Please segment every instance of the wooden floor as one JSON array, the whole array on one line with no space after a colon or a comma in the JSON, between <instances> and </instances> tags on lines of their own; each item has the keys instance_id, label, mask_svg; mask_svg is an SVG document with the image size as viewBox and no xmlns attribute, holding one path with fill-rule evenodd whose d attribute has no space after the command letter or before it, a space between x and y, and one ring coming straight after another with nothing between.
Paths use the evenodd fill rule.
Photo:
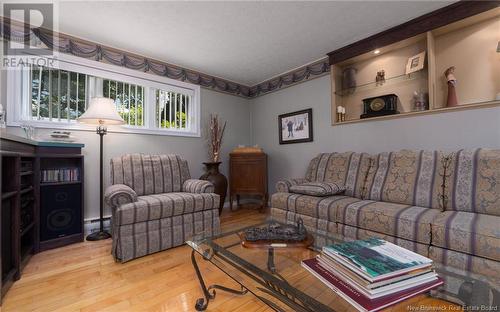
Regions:
<instances>
[{"instance_id":1,"label":"wooden floor","mask_svg":"<svg viewBox=\"0 0 500 312\"><path fill-rule=\"evenodd\" d=\"M111 240L97 242L86 242L36 254L27 266L20 280L16 282L5 297L1 311L121 311L194 311L194 303L202 294L190 260L190 247L184 246L175 248L123 264L115 263L110 254ZM211 302L207 311L272 311L250 294L242 296L232 295L219 291L215 300ZM266 214L258 212L250 207L246 207L234 212L224 211L221 218L223 230L228 230L255 223L264 219ZM208 284L214 282L236 288L236 284L223 273L207 262L199 261L200 267ZM450 307L447 303L423 295L411 300L411 305L415 307L424 306L439 306L440 311ZM408 303L393 307L388 311L408 311Z\"/></svg>"}]
</instances>

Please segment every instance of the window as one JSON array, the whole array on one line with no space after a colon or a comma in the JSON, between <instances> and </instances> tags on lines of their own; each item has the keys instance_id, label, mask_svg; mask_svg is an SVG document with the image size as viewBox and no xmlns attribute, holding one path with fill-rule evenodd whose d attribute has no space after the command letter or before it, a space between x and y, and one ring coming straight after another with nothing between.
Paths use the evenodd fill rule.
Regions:
<instances>
[{"instance_id":1,"label":"window","mask_svg":"<svg viewBox=\"0 0 500 312\"><path fill-rule=\"evenodd\" d=\"M71 56L66 56L73 61L59 60L58 65L51 68L30 64L21 69L9 71L7 81L9 85L8 90L21 90L18 94L8 95L8 125L16 125L31 123L37 127L77 129L94 129L88 125L77 123L76 119L84 113L91 98L101 96L112 98L115 102L118 112L125 121L126 125L121 127L110 127L110 131L193 136L200 136L199 99L199 86L173 80L101 63L96 67L94 61L82 60L87 64L76 64Z\"/></svg>"},{"instance_id":2,"label":"window","mask_svg":"<svg viewBox=\"0 0 500 312\"><path fill-rule=\"evenodd\" d=\"M31 115L34 120L53 120L58 121L67 120L65 121L75 120L85 111L86 105L86 84L87 76L79 73L60 70L56 69L52 70L46 67L38 66L30 66L31 102Z\"/></svg>"},{"instance_id":3,"label":"window","mask_svg":"<svg viewBox=\"0 0 500 312\"><path fill-rule=\"evenodd\" d=\"M189 97L183 94L160 90L156 90L156 127L166 129L164 128L186 129L188 124L187 119L189 115L188 108L189 110Z\"/></svg>"},{"instance_id":4,"label":"window","mask_svg":"<svg viewBox=\"0 0 500 312\"><path fill-rule=\"evenodd\" d=\"M144 87L123 82L115 81L107 79L103 81L103 88L102 93L105 97L112 98L115 102L118 111L121 116L128 125L143 127L144 99Z\"/></svg>"}]
</instances>

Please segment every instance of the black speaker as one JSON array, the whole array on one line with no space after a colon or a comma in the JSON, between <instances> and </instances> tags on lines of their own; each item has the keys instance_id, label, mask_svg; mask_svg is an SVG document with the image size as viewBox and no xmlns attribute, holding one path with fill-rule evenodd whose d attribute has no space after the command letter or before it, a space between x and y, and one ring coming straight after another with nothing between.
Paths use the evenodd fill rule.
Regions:
<instances>
[{"instance_id":1,"label":"black speaker","mask_svg":"<svg viewBox=\"0 0 500 312\"><path fill-rule=\"evenodd\" d=\"M46 185L41 187L40 192L40 241L44 241L80 233L82 232L81 189L81 184L69 184L65 185Z\"/></svg>"}]
</instances>

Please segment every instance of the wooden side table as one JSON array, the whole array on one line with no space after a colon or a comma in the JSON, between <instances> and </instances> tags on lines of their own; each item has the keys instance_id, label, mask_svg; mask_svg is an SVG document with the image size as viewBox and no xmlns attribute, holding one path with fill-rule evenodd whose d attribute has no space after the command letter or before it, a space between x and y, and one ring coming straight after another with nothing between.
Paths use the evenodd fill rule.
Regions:
<instances>
[{"instance_id":1,"label":"wooden side table","mask_svg":"<svg viewBox=\"0 0 500 312\"><path fill-rule=\"evenodd\" d=\"M232 210L233 202L233 196L236 196L237 204L239 206L240 195L259 195L262 199L261 212L267 205L268 198L267 179L267 156L264 152L254 153L245 152L239 153L232 152L230 155L229 190L230 209Z\"/></svg>"}]
</instances>

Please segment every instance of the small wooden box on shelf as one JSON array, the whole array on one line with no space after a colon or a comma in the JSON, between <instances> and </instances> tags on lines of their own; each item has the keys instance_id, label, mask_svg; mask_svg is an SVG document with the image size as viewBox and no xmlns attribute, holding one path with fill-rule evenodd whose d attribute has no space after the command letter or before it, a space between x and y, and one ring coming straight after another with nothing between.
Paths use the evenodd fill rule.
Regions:
<instances>
[{"instance_id":1,"label":"small wooden box on shelf","mask_svg":"<svg viewBox=\"0 0 500 312\"><path fill-rule=\"evenodd\" d=\"M500 105L500 54L497 50L500 25L500 7L492 8L493 3L458 3L443 9L438 13L417 19L420 24L409 22L349 46L330 53L332 96L332 126L375 120L399 118L427 114ZM394 93L398 97L397 110L380 117L364 118L366 99L377 98ZM456 69L454 73L457 81L456 93L458 106L447 107L448 88L444 72L453 65ZM423 69L407 74L406 69L409 58L425 51L425 61ZM426 101L425 105L415 105L415 96ZM376 79L377 73L383 70L385 74L385 79ZM417 27L429 27L421 32L417 34ZM387 43L383 46L376 46L377 42ZM368 45L374 48L367 52ZM338 114L345 109L345 115ZM395 41L390 38L400 39Z\"/></svg>"}]
</instances>

